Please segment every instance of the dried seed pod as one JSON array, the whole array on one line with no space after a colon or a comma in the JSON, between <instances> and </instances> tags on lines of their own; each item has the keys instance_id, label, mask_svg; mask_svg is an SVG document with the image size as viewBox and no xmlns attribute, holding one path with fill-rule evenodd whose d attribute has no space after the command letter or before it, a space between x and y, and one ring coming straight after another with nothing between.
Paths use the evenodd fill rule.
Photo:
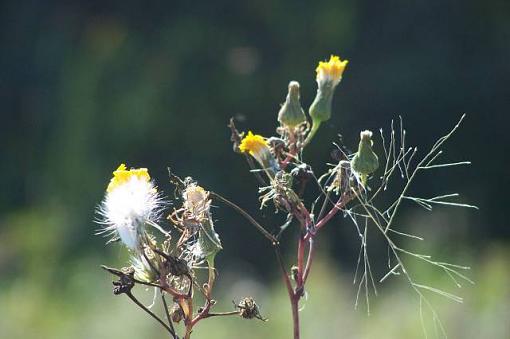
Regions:
<instances>
[{"instance_id":1,"label":"dried seed pod","mask_svg":"<svg viewBox=\"0 0 510 339\"><path fill-rule=\"evenodd\" d=\"M255 302L255 300L251 297L245 297L245 298L241 300L237 306L239 308L240 312L240 316L246 319L251 319L256 318L265 321L268 319L264 319L260 314L258 306Z\"/></svg>"},{"instance_id":2,"label":"dried seed pod","mask_svg":"<svg viewBox=\"0 0 510 339\"><path fill-rule=\"evenodd\" d=\"M327 191L333 191L337 194L345 193L350 191L350 187L352 186L351 177L352 179L352 174L351 165L349 161L345 160L341 160L338 165L334 168L335 176L333 182L328 186Z\"/></svg>"},{"instance_id":3,"label":"dried seed pod","mask_svg":"<svg viewBox=\"0 0 510 339\"><path fill-rule=\"evenodd\" d=\"M125 293L130 293L135 284L134 279L134 270L130 267L126 267L122 268L118 275L119 279L120 280L114 281L113 282L113 292L115 295L119 295Z\"/></svg>"},{"instance_id":4,"label":"dried seed pod","mask_svg":"<svg viewBox=\"0 0 510 339\"><path fill-rule=\"evenodd\" d=\"M163 252L157 249L153 250L165 259L165 267L169 273L175 276L189 275L190 273L189 267L187 261L183 259L177 257Z\"/></svg>"},{"instance_id":5,"label":"dried seed pod","mask_svg":"<svg viewBox=\"0 0 510 339\"><path fill-rule=\"evenodd\" d=\"M173 322L178 323L184 318L184 313L181 307L176 303L174 303L174 304L170 310L170 314Z\"/></svg>"}]
</instances>

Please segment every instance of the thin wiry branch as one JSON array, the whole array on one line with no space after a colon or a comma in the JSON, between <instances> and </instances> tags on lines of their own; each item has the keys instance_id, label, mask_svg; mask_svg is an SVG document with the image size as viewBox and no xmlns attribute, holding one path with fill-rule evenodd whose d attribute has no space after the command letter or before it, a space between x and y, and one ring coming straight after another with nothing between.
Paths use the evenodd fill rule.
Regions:
<instances>
[{"instance_id":1,"label":"thin wiry branch","mask_svg":"<svg viewBox=\"0 0 510 339\"><path fill-rule=\"evenodd\" d=\"M343 210L355 226L361 241L354 279L354 283L358 283L355 307L357 304L362 287L364 287L368 310L369 281L371 279L375 294L376 293L367 253L367 226L372 223L386 241L388 248L388 271L380 278L379 283L384 282L389 276L404 276L411 288L419 296L420 308L420 317L425 336L427 337L423 315L423 307L426 307L432 316L434 328L446 337L445 329L432 305L424 294L425 290L457 302L462 302L462 298L456 295L438 288L417 282L407 268L402 256L406 256L416 259L439 269L446 274L456 287L462 287L461 280L470 283L475 283L460 271L469 270L469 267L434 260L431 256L417 253L402 248L395 243L391 235L396 235L423 241L422 237L395 229L395 220L399 213L399 208L404 200L412 201L428 210L432 210L434 205L440 205L470 208L478 208L475 206L450 200L459 197L457 193L439 195L431 198L425 198L413 197L407 194L418 173L423 170L446 168L470 164L466 161L438 164L433 164L443 152L439 149L451 136L457 129L464 118L464 114L459 121L451 131L437 140L426 155L420 160L414 161L417 154L417 147L406 147L405 142L406 133L401 118L399 134L395 133L393 122L389 140L385 138L381 129L381 137L385 161L384 170L377 188L371 193L370 189L359 191L353 190L357 203ZM389 181L395 173L400 173L403 183L401 190L394 201L387 207L382 210L375 206L376 197L386 190ZM332 175L330 171L320 179L327 178L326 182L331 181ZM358 276L361 267L362 271L361 276L358 282Z\"/></svg>"}]
</instances>

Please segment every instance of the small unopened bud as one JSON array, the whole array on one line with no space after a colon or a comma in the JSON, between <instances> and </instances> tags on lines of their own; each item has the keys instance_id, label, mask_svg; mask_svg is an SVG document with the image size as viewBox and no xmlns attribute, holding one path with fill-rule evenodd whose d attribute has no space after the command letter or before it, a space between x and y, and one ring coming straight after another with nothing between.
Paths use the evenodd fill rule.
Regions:
<instances>
[{"instance_id":1,"label":"small unopened bud","mask_svg":"<svg viewBox=\"0 0 510 339\"><path fill-rule=\"evenodd\" d=\"M296 81L290 81L288 88L288 92L285 103L282 106L278 114L278 121L283 125L291 129L302 123L306 121L306 117L304 111L301 106L300 101L300 84Z\"/></svg>"},{"instance_id":2,"label":"small unopened bud","mask_svg":"<svg viewBox=\"0 0 510 339\"><path fill-rule=\"evenodd\" d=\"M361 178L362 184L365 186L368 175L376 171L379 165L378 158L372 148L373 143L372 138L372 132L367 130L360 132L360 141L358 151L355 155L351 162L353 170L359 174Z\"/></svg>"},{"instance_id":3,"label":"small unopened bud","mask_svg":"<svg viewBox=\"0 0 510 339\"><path fill-rule=\"evenodd\" d=\"M170 311L170 314L173 322L178 323L184 318L184 313L181 307L176 303L174 303L174 304Z\"/></svg>"}]
</instances>

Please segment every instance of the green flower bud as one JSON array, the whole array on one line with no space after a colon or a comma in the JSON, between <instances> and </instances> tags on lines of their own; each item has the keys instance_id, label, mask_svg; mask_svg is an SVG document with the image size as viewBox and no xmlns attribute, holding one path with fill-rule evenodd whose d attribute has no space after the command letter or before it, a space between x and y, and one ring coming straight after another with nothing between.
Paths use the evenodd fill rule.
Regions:
<instances>
[{"instance_id":1,"label":"green flower bud","mask_svg":"<svg viewBox=\"0 0 510 339\"><path fill-rule=\"evenodd\" d=\"M314 124L317 123L324 122L330 119L331 115L332 105L332 100L334 92L334 88L333 83L329 82L318 88L316 96L313 102L310 107L309 112Z\"/></svg>"},{"instance_id":2,"label":"green flower bud","mask_svg":"<svg viewBox=\"0 0 510 339\"><path fill-rule=\"evenodd\" d=\"M312 120L312 127L304 143L306 146L312 140L322 122L329 120L331 116L333 95L336 87L341 81L344 70L348 63L347 59L342 61L338 56L332 56L331 56L329 61L321 61L316 69L316 79L318 86L317 93L315 98L309 109L309 113Z\"/></svg>"},{"instance_id":3,"label":"green flower bud","mask_svg":"<svg viewBox=\"0 0 510 339\"><path fill-rule=\"evenodd\" d=\"M360 132L360 141L358 151L353 158L351 163L352 169L360 175L363 186L364 184L365 186L368 175L376 171L379 166L378 157L374 152L372 148L373 143L372 139L372 132L367 130Z\"/></svg>"},{"instance_id":4,"label":"green flower bud","mask_svg":"<svg viewBox=\"0 0 510 339\"><path fill-rule=\"evenodd\" d=\"M219 237L215 230L211 219L209 218L208 220L204 220L199 231L198 242L198 246L201 255L208 260L214 261L215 256L222 248L221 242Z\"/></svg>"},{"instance_id":5,"label":"green flower bud","mask_svg":"<svg viewBox=\"0 0 510 339\"><path fill-rule=\"evenodd\" d=\"M300 101L300 84L296 81L290 81L288 88L288 92L285 103L282 106L278 114L278 121L283 125L290 128L293 128L302 123L306 121L306 117L304 111L301 106Z\"/></svg>"}]
</instances>

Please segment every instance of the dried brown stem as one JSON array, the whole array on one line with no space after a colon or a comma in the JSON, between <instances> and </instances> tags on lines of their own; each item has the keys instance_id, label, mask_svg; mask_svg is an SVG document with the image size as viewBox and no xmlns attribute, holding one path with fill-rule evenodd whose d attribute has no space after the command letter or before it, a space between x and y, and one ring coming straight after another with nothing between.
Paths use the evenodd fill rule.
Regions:
<instances>
[{"instance_id":1,"label":"dried brown stem","mask_svg":"<svg viewBox=\"0 0 510 339\"><path fill-rule=\"evenodd\" d=\"M243 216L259 230L267 239L271 241L272 244L278 244L278 240L261 225L243 209L234 203L215 192L211 191L210 190L210 195L215 198L229 206L235 210Z\"/></svg>"},{"instance_id":2,"label":"dried brown stem","mask_svg":"<svg viewBox=\"0 0 510 339\"><path fill-rule=\"evenodd\" d=\"M126 292L125 294L138 306L156 320L171 334L174 339L177 338L175 333L173 329L171 328L166 324L156 315L146 307L133 296L131 292Z\"/></svg>"}]
</instances>

